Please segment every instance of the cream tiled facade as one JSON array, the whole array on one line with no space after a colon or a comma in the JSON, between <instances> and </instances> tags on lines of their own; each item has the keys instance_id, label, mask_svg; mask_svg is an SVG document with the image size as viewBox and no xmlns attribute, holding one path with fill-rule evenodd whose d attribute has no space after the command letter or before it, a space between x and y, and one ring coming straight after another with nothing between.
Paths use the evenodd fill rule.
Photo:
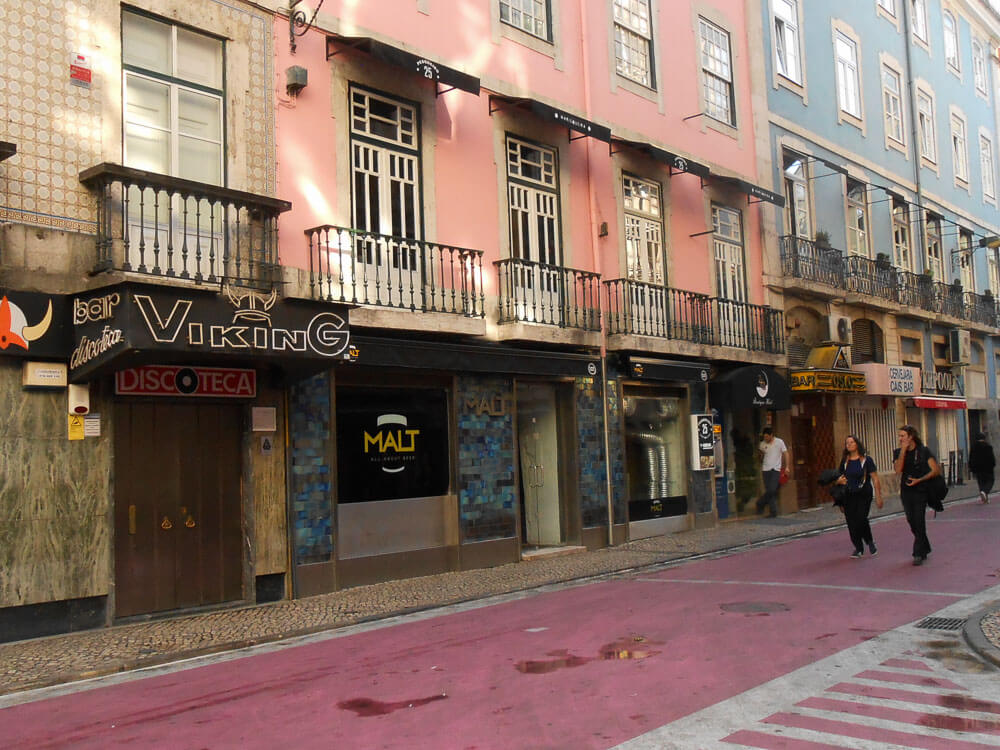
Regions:
<instances>
[{"instance_id":1,"label":"cream tiled facade","mask_svg":"<svg viewBox=\"0 0 1000 750\"><path fill-rule=\"evenodd\" d=\"M93 233L96 228L96 199L78 180L81 171L103 162L122 163L120 3L104 1L93 3L40 0L32 5L33 25L19 22L24 10L11 0L1 0L0 5L0 70L0 140L15 143L18 154L0 165L0 221L45 227L72 232ZM226 38L227 187L271 196L275 188L272 15L249 4L208 0L197 2L159 0L132 4L134 8ZM88 56L92 72L90 88L72 84L69 67L77 53Z\"/></svg>"}]
</instances>

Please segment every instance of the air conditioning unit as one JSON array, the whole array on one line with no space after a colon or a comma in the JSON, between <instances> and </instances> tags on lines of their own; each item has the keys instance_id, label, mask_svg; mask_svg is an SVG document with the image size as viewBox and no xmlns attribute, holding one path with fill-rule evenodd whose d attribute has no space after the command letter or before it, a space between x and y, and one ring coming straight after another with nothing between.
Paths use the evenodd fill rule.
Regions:
<instances>
[{"instance_id":1,"label":"air conditioning unit","mask_svg":"<svg viewBox=\"0 0 1000 750\"><path fill-rule=\"evenodd\" d=\"M954 329L949 331L949 363L957 365L962 364L966 365L970 363L971 345L971 339L969 330Z\"/></svg>"},{"instance_id":2,"label":"air conditioning unit","mask_svg":"<svg viewBox=\"0 0 1000 750\"><path fill-rule=\"evenodd\" d=\"M825 341L843 346L850 346L852 341L852 331L851 320L848 316L831 315L826 318L827 328L827 335Z\"/></svg>"}]
</instances>

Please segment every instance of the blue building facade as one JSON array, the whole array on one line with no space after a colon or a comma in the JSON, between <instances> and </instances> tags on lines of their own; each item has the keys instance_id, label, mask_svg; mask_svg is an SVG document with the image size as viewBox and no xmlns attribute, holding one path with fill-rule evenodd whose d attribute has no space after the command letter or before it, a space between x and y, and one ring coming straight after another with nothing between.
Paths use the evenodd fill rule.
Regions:
<instances>
[{"instance_id":1,"label":"blue building facade","mask_svg":"<svg viewBox=\"0 0 1000 750\"><path fill-rule=\"evenodd\" d=\"M815 503L812 475L839 459L844 436L855 433L865 441L877 463L888 466L898 424L915 424L948 469L951 481L960 481L970 434L981 430L1000 439L997 408L998 318L994 294L1000 291L996 246L1000 223L997 207L997 51L1000 16L982 0L869 0L829 4L792 0L763 0L761 7L762 84L767 96L767 147L761 168L787 200L768 244L778 249L765 280L784 294L790 376L795 394L790 423L792 453L797 457L800 505Z\"/></svg>"}]
</instances>

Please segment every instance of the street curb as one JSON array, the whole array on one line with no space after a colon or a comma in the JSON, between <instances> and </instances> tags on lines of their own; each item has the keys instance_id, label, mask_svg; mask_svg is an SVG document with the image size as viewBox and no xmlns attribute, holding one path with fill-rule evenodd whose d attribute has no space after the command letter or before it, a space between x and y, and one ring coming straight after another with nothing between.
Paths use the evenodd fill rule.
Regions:
<instances>
[{"instance_id":1,"label":"street curb","mask_svg":"<svg viewBox=\"0 0 1000 750\"><path fill-rule=\"evenodd\" d=\"M982 657L1000 668L1000 649L983 634L982 620L1000 610L1000 601L996 601L969 617L963 627L963 635L970 648Z\"/></svg>"}]
</instances>

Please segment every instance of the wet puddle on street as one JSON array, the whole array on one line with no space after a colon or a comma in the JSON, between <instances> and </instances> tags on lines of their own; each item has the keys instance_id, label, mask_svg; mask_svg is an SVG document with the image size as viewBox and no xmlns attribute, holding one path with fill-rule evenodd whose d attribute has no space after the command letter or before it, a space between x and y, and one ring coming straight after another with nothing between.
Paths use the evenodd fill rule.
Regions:
<instances>
[{"instance_id":1,"label":"wet puddle on street","mask_svg":"<svg viewBox=\"0 0 1000 750\"><path fill-rule=\"evenodd\" d=\"M338 702L338 708L355 712L360 718L385 715L400 709L415 708L434 702L447 699L448 695L440 694L418 699L390 702L383 702L368 698L359 698Z\"/></svg>"},{"instance_id":2,"label":"wet puddle on street","mask_svg":"<svg viewBox=\"0 0 1000 750\"><path fill-rule=\"evenodd\" d=\"M663 644L647 640L640 635L622 638L602 646L598 651L597 656L583 656L571 654L566 649L548 652L546 655L554 658L542 660L525 660L514 664L517 671L526 674L539 674L550 673L561 669L579 667L594 661L639 660L657 655L661 652L650 647Z\"/></svg>"}]
</instances>

